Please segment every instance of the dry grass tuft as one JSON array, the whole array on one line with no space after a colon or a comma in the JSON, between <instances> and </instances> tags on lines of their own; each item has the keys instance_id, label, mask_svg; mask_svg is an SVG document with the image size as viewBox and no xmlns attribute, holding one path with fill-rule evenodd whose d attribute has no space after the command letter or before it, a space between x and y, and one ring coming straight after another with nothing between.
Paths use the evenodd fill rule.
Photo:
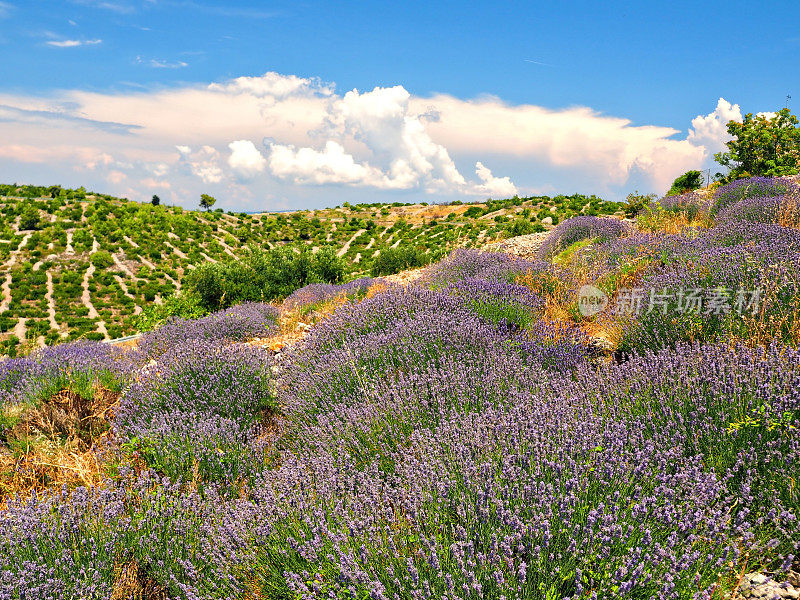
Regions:
<instances>
[{"instance_id":1,"label":"dry grass tuft","mask_svg":"<svg viewBox=\"0 0 800 600\"><path fill-rule=\"evenodd\" d=\"M97 485L102 477L102 465L95 451L110 434L110 422L120 394L98 387L92 399L83 398L71 390L62 390L50 398L32 405L5 407L3 413L6 419L12 419L16 424L2 432L3 443L0 447L0 498L5 499L14 494L57 488L65 485L69 487Z\"/></svg>"},{"instance_id":2,"label":"dry grass tuft","mask_svg":"<svg viewBox=\"0 0 800 600\"><path fill-rule=\"evenodd\" d=\"M166 589L147 575L135 560L126 564L117 566L115 574L115 585L109 600L167 600L168 596Z\"/></svg>"},{"instance_id":3,"label":"dry grass tuft","mask_svg":"<svg viewBox=\"0 0 800 600\"><path fill-rule=\"evenodd\" d=\"M779 225L790 228L800 228L800 195L795 194L785 196L779 207L778 222Z\"/></svg>"},{"instance_id":4,"label":"dry grass tuft","mask_svg":"<svg viewBox=\"0 0 800 600\"><path fill-rule=\"evenodd\" d=\"M544 301L544 316L554 322L565 321L572 321L574 317L572 306L576 301L572 288L560 278L552 273L542 272L534 272L530 270L515 277L515 283L527 287Z\"/></svg>"},{"instance_id":5,"label":"dry grass tuft","mask_svg":"<svg viewBox=\"0 0 800 600\"><path fill-rule=\"evenodd\" d=\"M700 213L692 217L688 216L686 212L676 212L660 210L639 216L637 220L637 227L641 232L672 234L686 234L699 229L706 229L713 226L713 220L707 215Z\"/></svg>"}]
</instances>

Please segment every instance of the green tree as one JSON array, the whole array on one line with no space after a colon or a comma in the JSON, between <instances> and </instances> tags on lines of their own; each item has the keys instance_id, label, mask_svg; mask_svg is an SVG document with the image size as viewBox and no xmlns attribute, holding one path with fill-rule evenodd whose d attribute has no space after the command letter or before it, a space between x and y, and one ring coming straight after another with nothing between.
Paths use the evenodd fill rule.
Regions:
<instances>
[{"instance_id":1,"label":"green tree","mask_svg":"<svg viewBox=\"0 0 800 600\"><path fill-rule=\"evenodd\" d=\"M626 203L624 209L625 216L632 219L658 199L657 194L640 194L637 190L628 194L626 198Z\"/></svg>"},{"instance_id":2,"label":"green tree","mask_svg":"<svg viewBox=\"0 0 800 600\"><path fill-rule=\"evenodd\" d=\"M249 247L238 260L202 264L187 274L184 280L184 289L197 297L202 308L209 311L225 308L246 301L268 301L287 296L295 290L310 283L337 283L345 275L346 265L336 254L333 248L325 247L314 253L305 245L295 249L288 245L267 251L257 247Z\"/></svg>"},{"instance_id":3,"label":"green tree","mask_svg":"<svg viewBox=\"0 0 800 600\"><path fill-rule=\"evenodd\" d=\"M753 176L779 176L796 174L800 166L800 131L798 119L787 107L778 111L774 116L746 114L742 122L730 121L727 126L727 131L734 138L726 144L728 151L715 154L715 159L720 165L730 168L729 175L721 177L726 181Z\"/></svg>"},{"instance_id":4,"label":"green tree","mask_svg":"<svg viewBox=\"0 0 800 600\"><path fill-rule=\"evenodd\" d=\"M108 252L103 250L99 250L91 255L91 262L99 269L105 269L109 267L114 264L113 256Z\"/></svg>"},{"instance_id":5,"label":"green tree","mask_svg":"<svg viewBox=\"0 0 800 600\"><path fill-rule=\"evenodd\" d=\"M690 170L675 179L671 187L667 193L668 196L673 195L678 195L701 188L704 183L704 179L700 171L696 170Z\"/></svg>"},{"instance_id":6,"label":"green tree","mask_svg":"<svg viewBox=\"0 0 800 600\"><path fill-rule=\"evenodd\" d=\"M407 269L425 266L430 262L430 257L422 247L407 246L403 247L384 248L374 260L371 269L372 276L375 277L396 273Z\"/></svg>"},{"instance_id":7,"label":"green tree","mask_svg":"<svg viewBox=\"0 0 800 600\"><path fill-rule=\"evenodd\" d=\"M152 197L151 202L152 205L155 206L159 206L161 201L160 200L159 196L154 194Z\"/></svg>"},{"instance_id":8,"label":"green tree","mask_svg":"<svg viewBox=\"0 0 800 600\"><path fill-rule=\"evenodd\" d=\"M201 194L200 206L207 211L211 209L216 202L215 198L207 194Z\"/></svg>"},{"instance_id":9,"label":"green tree","mask_svg":"<svg viewBox=\"0 0 800 600\"><path fill-rule=\"evenodd\" d=\"M21 230L34 230L39 229L40 221L39 211L34 206L29 206L21 213L19 228Z\"/></svg>"}]
</instances>

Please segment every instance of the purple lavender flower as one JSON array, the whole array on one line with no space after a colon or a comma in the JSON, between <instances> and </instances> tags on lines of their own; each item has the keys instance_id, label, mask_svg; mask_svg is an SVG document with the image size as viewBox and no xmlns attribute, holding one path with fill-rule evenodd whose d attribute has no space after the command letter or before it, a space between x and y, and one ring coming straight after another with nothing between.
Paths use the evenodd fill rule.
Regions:
<instances>
[{"instance_id":1,"label":"purple lavender flower","mask_svg":"<svg viewBox=\"0 0 800 600\"><path fill-rule=\"evenodd\" d=\"M720 187L715 190L711 207L711 214L715 215L726 208L747 198L782 196L798 189L797 184L788 179L777 177L773 178L765 177L754 177L743 179L738 179Z\"/></svg>"},{"instance_id":2,"label":"purple lavender flower","mask_svg":"<svg viewBox=\"0 0 800 600\"><path fill-rule=\"evenodd\" d=\"M622 236L626 231L625 223L617 219L588 216L578 216L566 220L559 224L547 237L538 252L538 257L543 260L549 259L576 242L586 239L593 239L598 242L616 239Z\"/></svg>"},{"instance_id":3,"label":"purple lavender flower","mask_svg":"<svg viewBox=\"0 0 800 600\"><path fill-rule=\"evenodd\" d=\"M267 337L277 330L278 309L272 305L258 302L250 302L241 304L212 314L203 318L192 320L177 318L168 321L153 331L144 335L136 348L146 361L157 357L169 351L178 345L191 340L203 340L207 342L222 341L243 341L257 337Z\"/></svg>"}]
</instances>

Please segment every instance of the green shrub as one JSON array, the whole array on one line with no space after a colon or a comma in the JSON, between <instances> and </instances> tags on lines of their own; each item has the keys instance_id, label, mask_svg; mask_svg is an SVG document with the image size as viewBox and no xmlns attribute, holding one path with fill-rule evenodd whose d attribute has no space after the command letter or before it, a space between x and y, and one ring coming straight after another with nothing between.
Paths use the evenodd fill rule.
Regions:
<instances>
[{"instance_id":1,"label":"green shrub","mask_svg":"<svg viewBox=\"0 0 800 600\"><path fill-rule=\"evenodd\" d=\"M646 208L655 202L659 197L655 194L640 194L637 190L627 195L624 210L625 217L631 218L635 217Z\"/></svg>"},{"instance_id":2,"label":"green shrub","mask_svg":"<svg viewBox=\"0 0 800 600\"><path fill-rule=\"evenodd\" d=\"M374 276L386 275L396 273L407 269L421 267L426 265L430 262L431 256L420 248L408 246L407 247L387 248L381 251L372 264L371 273Z\"/></svg>"},{"instance_id":3,"label":"green shrub","mask_svg":"<svg viewBox=\"0 0 800 600\"><path fill-rule=\"evenodd\" d=\"M171 317L178 317L188 319L196 319L204 316L209 313L201 304L200 298L195 294L179 294L168 296L161 305L152 304L145 307L141 314L137 316L135 322L137 330L141 332L151 331Z\"/></svg>"},{"instance_id":4,"label":"green shrub","mask_svg":"<svg viewBox=\"0 0 800 600\"><path fill-rule=\"evenodd\" d=\"M787 107L771 114L761 113L754 115L750 113L746 114L741 122L731 120L727 125L727 132L733 138L726 143L729 152L721 152L714 155L716 161L731 170L727 175L716 174L724 181L755 176L763 176L770 177L796 174L800 168L800 128L798 119Z\"/></svg>"},{"instance_id":5,"label":"green shrub","mask_svg":"<svg viewBox=\"0 0 800 600\"><path fill-rule=\"evenodd\" d=\"M231 260L224 262L203 264L187 274L185 280L185 288L197 297L201 306L209 311L227 307L246 301L267 301L288 296L293 291L310 283L335 283L341 280L346 270L344 261L337 257L333 249L326 247L314 253L305 246L297 249L287 246L267 251L251 247L246 250L241 260Z\"/></svg>"},{"instance_id":6,"label":"green shrub","mask_svg":"<svg viewBox=\"0 0 800 600\"><path fill-rule=\"evenodd\" d=\"M674 195L678 195L701 188L704 183L704 179L700 171L694 170L690 170L675 179L671 187L667 193L667 196Z\"/></svg>"},{"instance_id":7,"label":"green shrub","mask_svg":"<svg viewBox=\"0 0 800 600\"><path fill-rule=\"evenodd\" d=\"M509 223L506 229L506 237L514 237L529 234L534 232L534 225L530 220L520 217Z\"/></svg>"},{"instance_id":8,"label":"green shrub","mask_svg":"<svg viewBox=\"0 0 800 600\"><path fill-rule=\"evenodd\" d=\"M21 213L19 229L22 230L34 230L39 229L40 223L40 218L38 210L32 206L29 206Z\"/></svg>"}]
</instances>

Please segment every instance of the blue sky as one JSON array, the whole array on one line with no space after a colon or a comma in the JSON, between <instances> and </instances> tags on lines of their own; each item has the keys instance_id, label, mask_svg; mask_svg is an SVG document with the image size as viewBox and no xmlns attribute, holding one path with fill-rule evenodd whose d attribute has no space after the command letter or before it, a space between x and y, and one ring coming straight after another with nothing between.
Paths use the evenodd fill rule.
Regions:
<instances>
[{"instance_id":1,"label":"blue sky","mask_svg":"<svg viewBox=\"0 0 800 600\"><path fill-rule=\"evenodd\" d=\"M581 191L618 199L633 189L662 192L665 183L688 168L713 167L711 156L724 143L724 123L742 113L776 110L793 91L800 103L800 11L795 2L591 2L433 3L299 2L295 3L117 0L58 2L0 0L0 140L0 180L80 185L142 199L155 192L178 204L193 205L202 190L215 193L226 208L262 209L337 204L345 200L425 200L474 199L514 191L521 194Z\"/></svg>"}]
</instances>

